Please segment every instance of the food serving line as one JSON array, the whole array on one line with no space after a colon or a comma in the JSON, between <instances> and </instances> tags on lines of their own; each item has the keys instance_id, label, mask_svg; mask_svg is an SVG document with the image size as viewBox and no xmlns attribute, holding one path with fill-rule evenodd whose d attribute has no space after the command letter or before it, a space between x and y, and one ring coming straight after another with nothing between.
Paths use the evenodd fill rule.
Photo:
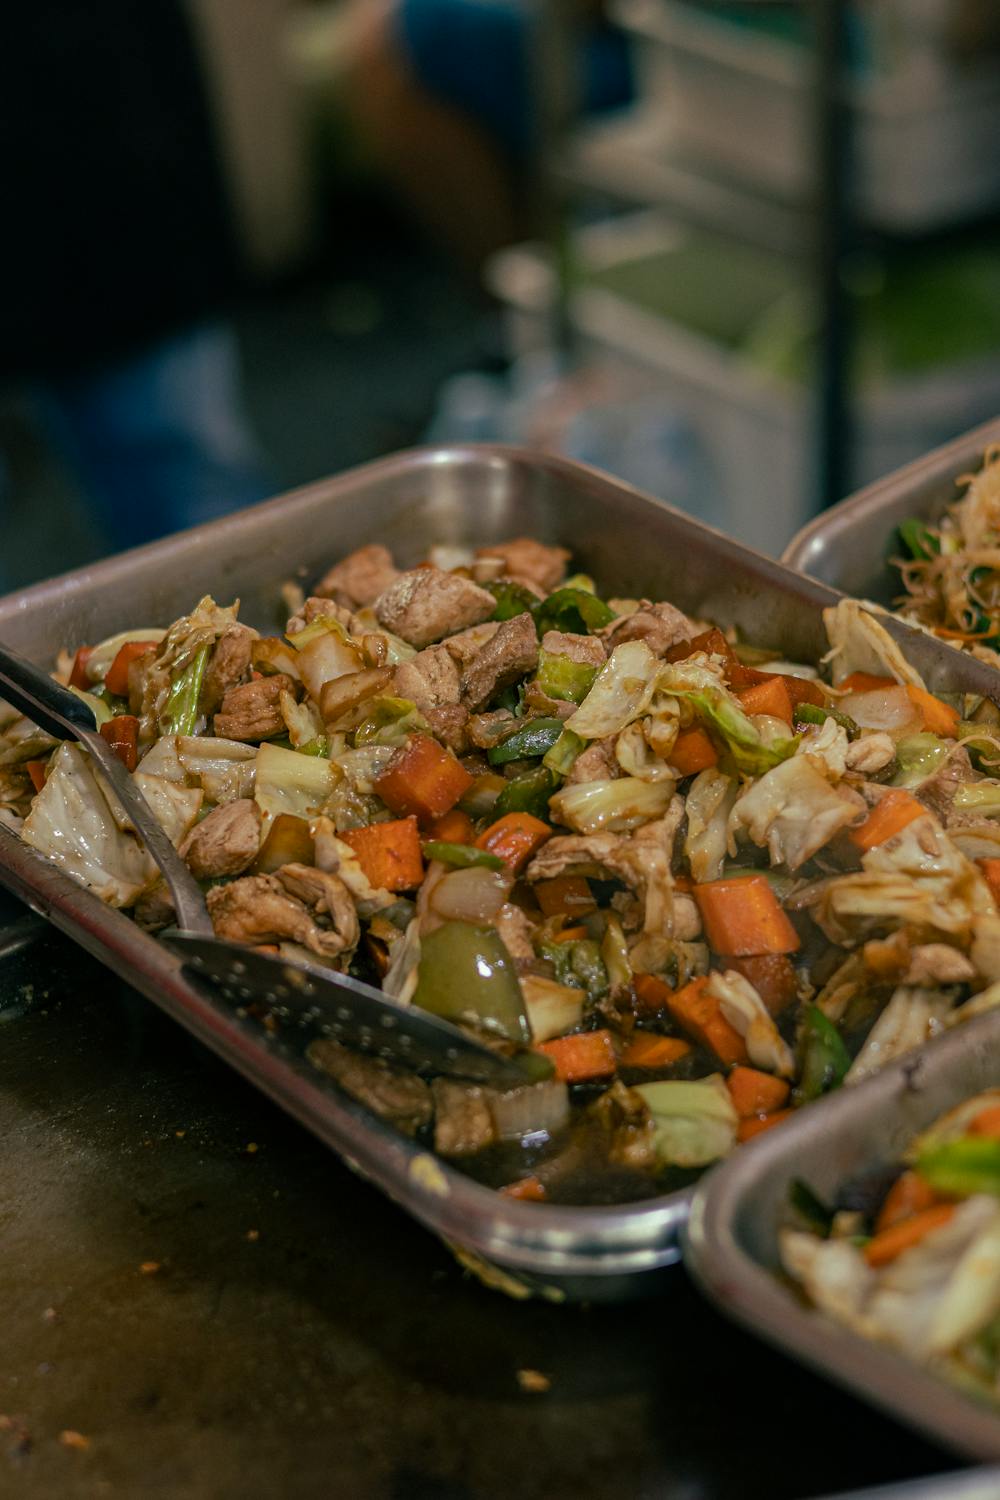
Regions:
<instances>
[{"instance_id":1,"label":"food serving line","mask_svg":"<svg viewBox=\"0 0 1000 1500\"><path fill-rule=\"evenodd\" d=\"M0 976L10 1023L2 1062L5 1153L18 1255L4 1257L10 1299L24 1306L7 1356L17 1409L4 1415L11 1459L28 1482L139 1487L192 1494L315 1493L338 1462L352 1466L330 1494L501 1494L520 1442L519 1494L732 1494L756 1471L768 1493L818 1496L846 1486L944 1468L950 1461L717 1322L673 1265L689 1194L596 1211L505 1202L392 1133L314 1074L291 1043L273 1041L186 974L162 947L0 829L0 879L117 971L112 1005L103 971L88 964L75 991L52 1008L38 988L35 943L77 978L66 945L17 924ZM99 637L139 605L163 615L210 585L240 594L254 624L274 618L279 580L301 565L304 536L320 559L381 535L405 535L409 547L524 532L571 542L579 561L615 585L658 594L800 657L823 653L819 613L832 594L616 483L562 462L494 448L409 454L0 601L0 639L45 663L66 640ZM448 1255L276 1111L142 1006L120 982L126 977L352 1163L513 1295L532 1289L542 1300L513 1307L463 1278ZM899 624L891 628L932 688L997 694L991 669ZM975 464L994 433L978 432L940 457L941 489ZM554 1302L615 1298L653 1284L663 1300L576 1312ZM47 1281L36 1247L53 1246ZM125 1396L129 1370L148 1388ZM65 1355L46 1358L45 1329Z\"/></svg>"}]
</instances>

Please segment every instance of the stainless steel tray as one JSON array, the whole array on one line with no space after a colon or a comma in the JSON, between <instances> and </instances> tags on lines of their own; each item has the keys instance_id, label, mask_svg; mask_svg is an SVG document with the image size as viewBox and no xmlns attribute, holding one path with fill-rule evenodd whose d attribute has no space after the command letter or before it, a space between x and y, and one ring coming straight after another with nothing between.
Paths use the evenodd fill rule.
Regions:
<instances>
[{"instance_id":1,"label":"stainless steel tray","mask_svg":"<svg viewBox=\"0 0 1000 1500\"><path fill-rule=\"evenodd\" d=\"M933 522L957 496L956 479L979 468L985 448L1000 441L1000 419L977 428L865 488L815 517L791 539L781 556L784 564L855 596L889 604L902 591L897 572L887 566L888 559L899 551L895 532L900 522L912 516Z\"/></svg>"},{"instance_id":2,"label":"stainless steel tray","mask_svg":"<svg viewBox=\"0 0 1000 1500\"><path fill-rule=\"evenodd\" d=\"M577 565L595 574L607 592L669 598L682 608L745 630L750 638L804 660L816 659L826 647L819 610L840 596L731 541L679 512L596 472L555 457L496 447L466 447L406 453L0 599L0 639L40 664L50 663L61 646L104 637L128 623L166 624L204 593L242 600L242 618L270 631L283 624L280 584L293 575L307 581L345 551L370 540L386 540L405 564L420 559L432 543L486 541L526 533L570 546ZM470 1253L511 1273L528 1289L558 1297L611 1298L650 1288L655 1273L679 1260L679 1231L688 1211L690 1193L677 1193L627 1206L587 1209L517 1203L484 1188L380 1124L313 1069L289 1041L272 1041L184 973L164 947L73 882L0 826L0 881L179 1020L434 1232ZM932 687L1000 695L1000 680L991 669L895 622L891 628Z\"/></svg>"},{"instance_id":3,"label":"stainless steel tray","mask_svg":"<svg viewBox=\"0 0 1000 1500\"><path fill-rule=\"evenodd\" d=\"M979 1090L1000 1085L1000 1013L991 1013L963 1026L856 1087L840 1091L757 1141L712 1172L696 1189L684 1247L685 1261L699 1283L724 1312L778 1346L941 1443L978 1458L1000 1459L1000 1412L963 1393L889 1349L870 1342L806 1306L779 1276L778 1229L788 1218L788 1192L793 1179L802 1178L821 1196L832 1197L839 1186L865 1169L894 1162L917 1132L946 1110Z\"/></svg>"},{"instance_id":4,"label":"stainless steel tray","mask_svg":"<svg viewBox=\"0 0 1000 1500\"><path fill-rule=\"evenodd\" d=\"M933 1476L929 1478L849 1492L827 1497L827 1500L997 1500L1000 1495L1000 1468L991 1466Z\"/></svg>"}]
</instances>

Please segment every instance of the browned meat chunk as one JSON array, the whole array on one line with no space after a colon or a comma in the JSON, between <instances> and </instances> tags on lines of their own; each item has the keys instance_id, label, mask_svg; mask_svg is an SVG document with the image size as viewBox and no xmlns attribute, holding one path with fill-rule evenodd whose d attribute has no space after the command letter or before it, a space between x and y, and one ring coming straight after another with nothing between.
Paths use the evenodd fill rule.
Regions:
<instances>
[{"instance_id":1,"label":"browned meat chunk","mask_svg":"<svg viewBox=\"0 0 1000 1500\"><path fill-rule=\"evenodd\" d=\"M257 637L257 632L245 626L236 624L227 628L217 641L206 669L202 686L200 704L202 711L211 716L218 710L226 695L231 689L247 681L250 677L252 644Z\"/></svg>"},{"instance_id":2,"label":"browned meat chunk","mask_svg":"<svg viewBox=\"0 0 1000 1500\"><path fill-rule=\"evenodd\" d=\"M642 1096L618 1080L590 1105L588 1112L608 1134L608 1158L619 1165L640 1170L652 1169L656 1162L654 1121Z\"/></svg>"},{"instance_id":3,"label":"browned meat chunk","mask_svg":"<svg viewBox=\"0 0 1000 1500\"><path fill-rule=\"evenodd\" d=\"M468 711L459 705L443 705L436 707L430 707L424 710L424 715L433 734L457 755L464 754L469 748L467 725L469 721Z\"/></svg>"},{"instance_id":4,"label":"browned meat chunk","mask_svg":"<svg viewBox=\"0 0 1000 1500\"><path fill-rule=\"evenodd\" d=\"M472 712L481 709L502 689L516 682L537 665L539 648L534 622L530 614L523 614L503 623L487 644L478 652L463 674L461 686L463 701Z\"/></svg>"},{"instance_id":5,"label":"browned meat chunk","mask_svg":"<svg viewBox=\"0 0 1000 1500\"><path fill-rule=\"evenodd\" d=\"M605 739L591 743L576 759L567 777L567 783L573 784L593 781L614 779L620 776L621 770L616 759L615 750L616 737L612 736Z\"/></svg>"},{"instance_id":6,"label":"browned meat chunk","mask_svg":"<svg viewBox=\"0 0 1000 1500\"><path fill-rule=\"evenodd\" d=\"M319 619L335 619L347 629L350 629L350 623L353 617L353 611L349 608L340 606L330 598L318 596L309 596L303 603L298 611L289 618L286 627L286 635L294 635L300 632Z\"/></svg>"},{"instance_id":7,"label":"browned meat chunk","mask_svg":"<svg viewBox=\"0 0 1000 1500\"><path fill-rule=\"evenodd\" d=\"M356 609L373 603L400 576L388 548L378 544L371 544L354 551L330 569L315 587L316 595L329 597L345 607Z\"/></svg>"},{"instance_id":8,"label":"browned meat chunk","mask_svg":"<svg viewBox=\"0 0 1000 1500\"><path fill-rule=\"evenodd\" d=\"M927 808L937 816L946 828L970 820L968 814L959 812L957 816L953 804L958 787L979 781L981 776L973 768L967 752L964 748L958 748L935 773L915 788L915 795Z\"/></svg>"},{"instance_id":9,"label":"browned meat chunk","mask_svg":"<svg viewBox=\"0 0 1000 1500\"><path fill-rule=\"evenodd\" d=\"M433 1106L429 1086L414 1073L395 1067L384 1061L351 1050L334 1040L323 1038L310 1043L306 1053L314 1065L332 1077L344 1091L409 1137L430 1123Z\"/></svg>"},{"instance_id":10,"label":"browned meat chunk","mask_svg":"<svg viewBox=\"0 0 1000 1500\"><path fill-rule=\"evenodd\" d=\"M409 661L398 665L395 672L395 691L397 696L411 700L422 710L445 705L457 705L460 700L460 673L455 661L444 646L431 646L420 652Z\"/></svg>"},{"instance_id":11,"label":"browned meat chunk","mask_svg":"<svg viewBox=\"0 0 1000 1500\"><path fill-rule=\"evenodd\" d=\"M165 881L161 878L150 888L142 894L133 909L133 916L138 926L146 931L156 933L176 923L176 913L173 901Z\"/></svg>"},{"instance_id":12,"label":"browned meat chunk","mask_svg":"<svg viewBox=\"0 0 1000 1500\"><path fill-rule=\"evenodd\" d=\"M215 931L219 937L252 945L288 940L298 943L323 956L332 958L357 943L358 919L345 885L336 877L301 865L288 865L275 875L248 876L209 891L206 900ZM311 913L306 902L315 908Z\"/></svg>"},{"instance_id":13,"label":"browned meat chunk","mask_svg":"<svg viewBox=\"0 0 1000 1500\"><path fill-rule=\"evenodd\" d=\"M530 538L517 538L507 542L477 548L476 556L488 558L498 557L503 560L506 575L534 584L546 594L551 593L565 576L567 562L571 554L564 548L546 545Z\"/></svg>"},{"instance_id":14,"label":"browned meat chunk","mask_svg":"<svg viewBox=\"0 0 1000 1500\"><path fill-rule=\"evenodd\" d=\"M470 742L480 749L490 749L516 729L521 721L508 709L500 709L491 712L474 715L468 721L467 731Z\"/></svg>"},{"instance_id":15,"label":"browned meat chunk","mask_svg":"<svg viewBox=\"0 0 1000 1500\"><path fill-rule=\"evenodd\" d=\"M188 834L179 851L197 880L239 875L254 861L259 851L261 818L260 810L252 799L240 798L214 809Z\"/></svg>"},{"instance_id":16,"label":"browned meat chunk","mask_svg":"<svg viewBox=\"0 0 1000 1500\"><path fill-rule=\"evenodd\" d=\"M578 706L574 701L551 698L543 691L536 680L528 684L524 691L524 703L527 708L542 716L559 718L565 720L572 716Z\"/></svg>"},{"instance_id":17,"label":"browned meat chunk","mask_svg":"<svg viewBox=\"0 0 1000 1500\"><path fill-rule=\"evenodd\" d=\"M439 1077L433 1080L431 1086L435 1114L434 1125L434 1148L438 1154L448 1157L473 1155L495 1142L496 1134L493 1118L482 1088Z\"/></svg>"},{"instance_id":18,"label":"browned meat chunk","mask_svg":"<svg viewBox=\"0 0 1000 1500\"><path fill-rule=\"evenodd\" d=\"M604 627L600 633L609 650L627 641L643 639L656 656L662 656L670 647L679 642L692 639L698 632L698 627L681 612L668 603L650 603L644 600L637 611Z\"/></svg>"},{"instance_id":19,"label":"browned meat chunk","mask_svg":"<svg viewBox=\"0 0 1000 1500\"><path fill-rule=\"evenodd\" d=\"M214 715L214 732L218 737L244 742L258 742L285 731L285 723L280 706L280 696L283 691L294 693L295 683L291 677L283 673L276 674L232 688L225 694L220 711Z\"/></svg>"},{"instance_id":20,"label":"browned meat chunk","mask_svg":"<svg viewBox=\"0 0 1000 1500\"><path fill-rule=\"evenodd\" d=\"M458 664L460 668L464 669L500 628L500 622L488 620L447 638L443 644L448 652Z\"/></svg>"},{"instance_id":21,"label":"browned meat chunk","mask_svg":"<svg viewBox=\"0 0 1000 1500\"><path fill-rule=\"evenodd\" d=\"M606 650L601 640L597 636L584 635L550 630L545 632L541 642L542 648L548 653L567 657L575 662L600 667L606 659Z\"/></svg>"},{"instance_id":22,"label":"browned meat chunk","mask_svg":"<svg viewBox=\"0 0 1000 1500\"><path fill-rule=\"evenodd\" d=\"M534 963L536 955L533 943L533 925L524 911L512 902L505 902L492 923L519 971L527 964Z\"/></svg>"},{"instance_id":23,"label":"browned meat chunk","mask_svg":"<svg viewBox=\"0 0 1000 1500\"><path fill-rule=\"evenodd\" d=\"M433 567L423 567L400 574L376 599L373 607L380 624L416 647L422 648L487 619L496 607L493 595L457 574L445 572Z\"/></svg>"}]
</instances>

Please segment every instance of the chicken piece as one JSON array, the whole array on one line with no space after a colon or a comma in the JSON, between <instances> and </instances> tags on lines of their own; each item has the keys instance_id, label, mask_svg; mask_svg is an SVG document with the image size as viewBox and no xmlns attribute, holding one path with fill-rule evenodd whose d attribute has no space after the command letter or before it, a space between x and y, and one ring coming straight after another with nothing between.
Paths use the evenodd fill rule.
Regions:
<instances>
[{"instance_id":1,"label":"chicken piece","mask_svg":"<svg viewBox=\"0 0 1000 1500\"><path fill-rule=\"evenodd\" d=\"M245 876L229 884L211 889L205 898L216 935L229 940L254 945L291 940L324 957L334 957L356 944L358 932L357 916L345 886L337 877L299 865L289 865L276 875ZM329 915L329 904L337 906L337 917L344 922L344 932L319 926L320 914ZM304 894L317 895L315 920L303 899L297 899L300 891ZM341 891L337 896L326 886L317 892L318 879L334 883ZM313 877L309 885L302 879L303 875Z\"/></svg>"},{"instance_id":2,"label":"chicken piece","mask_svg":"<svg viewBox=\"0 0 1000 1500\"><path fill-rule=\"evenodd\" d=\"M483 709L496 694L517 681L537 666L539 646L534 621L529 614L521 614L501 624L498 630L466 667L461 680L462 699L471 712Z\"/></svg>"},{"instance_id":3,"label":"chicken piece","mask_svg":"<svg viewBox=\"0 0 1000 1500\"><path fill-rule=\"evenodd\" d=\"M497 744L517 727L520 722L509 709L499 709L491 712L473 715L468 719L467 732L469 741L475 746L481 749L489 749Z\"/></svg>"},{"instance_id":4,"label":"chicken piece","mask_svg":"<svg viewBox=\"0 0 1000 1500\"><path fill-rule=\"evenodd\" d=\"M525 965L535 962L536 956L533 941L533 925L524 911L512 902L505 902L494 920L493 925L519 970Z\"/></svg>"},{"instance_id":5,"label":"chicken piece","mask_svg":"<svg viewBox=\"0 0 1000 1500\"><path fill-rule=\"evenodd\" d=\"M426 647L410 660L397 666L395 673L395 692L397 696L410 700L422 711L445 705L457 705L460 701L461 674L455 661L443 645Z\"/></svg>"},{"instance_id":6,"label":"chicken piece","mask_svg":"<svg viewBox=\"0 0 1000 1500\"><path fill-rule=\"evenodd\" d=\"M517 538L507 542L480 547L476 552L476 558L501 558L507 576L532 584L547 594L556 589L565 576L567 563L571 555L567 549L543 544L531 538Z\"/></svg>"},{"instance_id":7,"label":"chicken piece","mask_svg":"<svg viewBox=\"0 0 1000 1500\"><path fill-rule=\"evenodd\" d=\"M903 976L903 983L910 986L931 988L968 982L976 978L976 970L972 962L961 952L948 944L931 943L916 946L911 951L909 964Z\"/></svg>"},{"instance_id":8,"label":"chicken piece","mask_svg":"<svg viewBox=\"0 0 1000 1500\"><path fill-rule=\"evenodd\" d=\"M255 801L248 798L240 798L216 808L191 830L181 845L179 851L195 878L201 880L242 874L257 857L260 843L261 813Z\"/></svg>"},{"instance_id":9,"label":"chicken piece","mask_svg":"<svg viewBox=\"0 0 1000 1500\"><path fill-rule=\"evenodd\" d=\"M433 567L423 567L400 574L375 600L373 608L380 624L417 648L425 647L449 635L486 620L495 610L496 602L492 594L457 574L444 572Z\"/></svg>"},{"instance_id":10,"label":"chicken piece","mask_svg":"<svg viewBox=\"0 0 1000 1500\"><path fill-rule=\"evenodd\" d=\"M698 633L698 627L681 612L668 603L651 603L642 600L637 610L623 619L613 621L598 632L609 652L624 642L641 639L645 641L655 656L663 656L674 644L694 638Z\"/></svg>"},{"instance_id":11,"label":"chicken piece","mask_svg":"<svg viewBox=\"0 0 1000 1500\"><path fill-rule=\"evenodd\" d=\"M953 805L955 796L960 786L970 785L983 779L973 768L965 747L958 747L935 772L914 789L914 795L939 818L946 829L955 815ZM959 812L957 820L968 820L968 814Z\"/></svg>"},{"instance_id":12,"label":"chicken piece","mask_svg":"<svg viewBox=\"0 0 1000 1500\"><path fill-rule=\"evenodd\" d=\"M472 1155L495 1143L496 1130L485 1092L482 1088L437 1076L430 1085L434 1109L434 1150L446 1158Z\"/></svg>"},{"instance_id":13,"label":"chicken piece","mask_svg":"<svg viewBox=\"0 0 1000 1500\"><path fill-rule=\"evenodd\" d=\"M140 896L133 909L133 916L138 926L147 932L156 933L176 923L176 912L171 894L165 881L161 878L149 889Z\"/></svg>"},{"instance_id":14,"label":"chicken piece","mask_svg":"<svg viewBox=\"0 0 1000 1500\"><path fill-rule=\"evenodd\" d=\"M457 704L448 704L435 707L428 707L423 712L429 727L434 735L457 755L462 755L469 750L469 739L467 733L467 726L469 719L468 710Z\"/></svg>"},{"instance_id":15,"label":"chicken piece","mask_svg":"<svg viewBox=\"0 0 1000 1500\"><path fill-rule=\"evenodd\" d=\"M621 775L621 769L615 755L616 736L610 736L604 739L590 743L574 762L566 779L566 784L572 784L615 779Z\"/></svg>"},{"instance_id":16,"label":"chicken piece","mask_svg":"<svg viewBox=\"0 0 1000 1500\"><path fill-rule=\"evenodd\" d=\"M608 1158L616 1164L638 1170L651 1170L656 1166L655 1126L650 1110L640 1094L617 1080L588 1107L588 1114L599 1123L609 1136Z\"/></svg>"},{"instance_id":17,"label":"chicken piece","mask_svg":"<svg viewBox=\"0 0 1000 1500\"><path fill-rule=\"evenodd\" d=\"M315 595L306 598L300 607L288 620L285 632L289 636L298 634L319 619L334 619L349 631L354 612L347 608L339 605L329 598Z\"/></svg>"},{"instance_id":18,"label":"chicken piece","mask_svg":"<svg viewBox=\"0 0 1000 1500\"><path fill-rule=\"evenodd\" d=\"M482 623L461 631L447 638L443 643L447 651L463 670L496 633L500 628L500 621L488 620Z\"/></svg>"},{"instance_id":19,"label":"chicken piece","mask_svg":"<svg viewBox=\"0 0 1000 1500\"><path fill-rule=\"evenodd\" d=\"M209 716L218 710L226 695L232 689L250 679L252 645L258 633L249 627L237 624L226 629L217 641L205 671L201 690L200 709Z\"/></svg>"},{"instance_id":20,"label":"chicken piece","mask_svg":"<svg viewBox=\"0 0 1000 1500\"><path fill-rule=\"evenodd\" d=\"M431 1091L427 1084L413 1072L396 1067L382 1060L349 1049L333 1039L321 1038L311 1042L307 1050L308 1057L317 1068L331 1076L345 1092L409 1137L430 1123L433 1111Z\"/></svg>"},{"instance_id":21,"label":"chicken piece","mask_svg":"<svg viewBox=\"0 0 1000 1500\"><path fill-rule=\"evenodd\" d=\"M358 916L348 885L339 876L305 864L289 863L277 871L277 877L288 894L310 909L316 924L324 929L331 928L340 945L337 951L354 950L361 935Z\"/></svg>"},{"instance_id":22,"label":"chicken piece","mask_svg":"<svg viewBox=\"0 0 1000 1500\"><path fill-rule=\"evenodd\" d=\"M846 769L862 775L874 774L888 766L895 756L895 745L890 736L882 732L876 732L864 736L849 744L845 756Z\"/></svg>"},{"instance_id":23,"label":"chicken piece","mask_svg":"<svg viewBox=\"0 0 1000 1500\"><path fill-rule=\"evenodd\" d=\"M351 553L331 568L315 586L315 595L331 598L341 605L355 610L371 604L400 577L388 548L378 544L369 544Z\"/></svg>"},{"instance_id":24,"label":"chicken piece","mask_svg":"<svg viewBox=\"0 0 1000 1500\"><path fill-rule=\"evenodd\" d=\"M564 656L577 663L600 667L606 659L607 654L605 646L597 636L585 635L550 630L545 632L541 642L542 649L551 654Z\"/></svg>"},{"instance_id":25,"label":"chicken piece","mask_svg":"<svg viewBox=\"0 0 1000 1500\"><path fill-rule=\"evenodd\" d=\"M232 688L225 694L220 711L214 715L214 729L217 737L242 742L258 742L285 732L286 728L280 702L282 692L294 693L296 684L291 677L283 673L276 674Z\"/></svg>"},{"instance_id":26,"label":"chicken piece","mask_svg":"<svg viewBox=\"0 0 1000 1500\"><path fill-rule=\"evenodd\" d=\"M540 687L537 680L532 680L524 690L523 701L525 707L540 716L568 720L579 706L571 700L552 699Z\"/></svg>"}]
</instances>

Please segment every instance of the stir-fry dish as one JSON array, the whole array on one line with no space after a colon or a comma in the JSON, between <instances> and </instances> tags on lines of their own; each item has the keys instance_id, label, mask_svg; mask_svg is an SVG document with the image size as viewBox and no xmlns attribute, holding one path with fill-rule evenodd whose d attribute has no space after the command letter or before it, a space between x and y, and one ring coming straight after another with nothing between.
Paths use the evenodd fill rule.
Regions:
<instances>
[{"instance_id":1,"label":"stir-fry dish","mask_svg":"<svg viewBox=\"0 0 1000 1500\"><path fill-rule=\"evenodd\" d=\"M966 486L964 495L950 506L936 526L914 518L899 527L899 538L906 556L897 563L907 592L896 602L902 617L927 628L950 643L966 649L993 666L1000 666L1000 446L987 450L981 471L958 481Z\"/></svg>"},{"instance_id":2,"label":"stir-fry dish","mask_svg":"<svg viewBox=\"0 0 1000 1500\"><path fill-rule=\"evenodd\" d=\"M375 983L396 1003L426 1008L499 1048L534 1048L550 1063L551 1077L508 1093L405 1071L318 1036L309 1055L342 1089L487 1184L530 1201L617 1202L670 1190L793 1110L1000 1000L1000 832L989 702L933 697L877 620L850 601L828 612L830 685L813 665L790 663L661 601L600 597L591 578L567 575L567 551L522 538L476 549L436 548L421 566L400 571L385 546L369 545L339 562L292 611L283 635L262 635L208 597L167 629L138 629L67 652L56 673L82 695L202 887L218 936ZM154 933L174 921L168 890L85 753L10 713L0 725L0 815L36 850Z\"/></svg>"},{"instance_id":3,"label":"stir-fry dish","mask_svg":"<svg viewBox=\"0 0 1000 1500\"><path fill-rule=\"evenodd\" d=\"M782 1231L781 1251L784 1268L818 1309L867 1338L884 1343L973 1392L1000 1402L1000 1087L972 1097L944 1115L911 1143L902 1162L845 1185L829 1207L801 1183L796 1183L791 1196L799 1217L810 1224L810 1231L790 1227Z\"/></svg>"}]
</instances>

